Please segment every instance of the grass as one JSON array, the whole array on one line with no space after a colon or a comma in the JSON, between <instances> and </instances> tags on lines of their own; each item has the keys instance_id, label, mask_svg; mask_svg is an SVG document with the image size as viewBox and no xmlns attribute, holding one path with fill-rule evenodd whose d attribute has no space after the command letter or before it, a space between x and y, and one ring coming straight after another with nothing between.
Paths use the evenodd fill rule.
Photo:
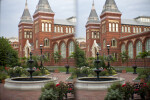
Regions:
<instances>
[{"instance_id":1,"label":"grass","mask_svg":"<svg viewBox=\"0 0 150 100\"><path fill-rule=\"evenodd\" d=\"M66 68L63 66L47 66L46 68L50 70L54 70L57 69L61 72L66 72ZM73 69L75 68L71 67L69 68L69 72L73 72L75 70Z\"/></svg>"},{"instance_id":2,"label":"grass","mask_svg":"<svg viewBox=\"0 0 150 100\"><path fill-rule=\"evenodd\" d=\"M117 71L120 70L121 72L124 68L126 71L127 72L133 72L134 71L132 67L114 67ZM137 67L136 72L139 73L143 71L145 69L143 68Z\"/></svg>"}]
</instances>

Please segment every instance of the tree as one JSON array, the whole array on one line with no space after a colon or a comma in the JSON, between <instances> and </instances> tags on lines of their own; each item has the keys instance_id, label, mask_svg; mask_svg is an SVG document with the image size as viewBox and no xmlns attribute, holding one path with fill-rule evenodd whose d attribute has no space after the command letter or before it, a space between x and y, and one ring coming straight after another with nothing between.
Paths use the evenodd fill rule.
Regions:
<instances>
[{"instance_id":1,"label":"tree","mask_svg":"<svg viewBox=\"0 0 150 100\"><path fill-rule=\"evenodd\" d=\"M2 37L0 37L0 66L6 66L7 65L11 67L14 66L18 65L18 55L17 51L14 50L9 43L9 42L6 38Z\"/></svg>"},{"instance_id":2,"label":"tree","mask_svg":"<svg viewBox=\"0 0 150 100\"><path fill-rule=\"evenodd\" d=\"M144 52L140 52L138 56L139 57L143 59L144 61L144 69L146 66L145 58L149 55L149 52L145 51Z\"/></svg>"},{"instance_id":3,"label":"tree","mask_svg":"<svg viewBox=\"0 0 150 100\"><path fill-rule=\"evenodd\" d=\"M129 57L126 51L121 53L120 52L120 56L122 63L123 63L127 62L127 66L128 68L128 63Z\"/></svg>"},{"instance_id":4,"label":"tree","mask_svg":"<svg viewBox=\"0 0 150 100\"><path fill-rule=\"evenodd\" d=\"M57 51L53 53L53 57L56 64L57 63L61 60L62 56L60 55L60 51Z\"/></svg>"},{"instance_id":5,"label":"tree","mask_svg":"<svg viewBox=\"0 0 150 100\"><path fill-rule=\"evenodd\" d=\"M80 49L79 45L76 41L75 46L75 52L73 53L73 57L75 60L77 68L78 67L86 66L87 65L86 61L85 52L84 51Z\"/></svg>"}]
</instances>

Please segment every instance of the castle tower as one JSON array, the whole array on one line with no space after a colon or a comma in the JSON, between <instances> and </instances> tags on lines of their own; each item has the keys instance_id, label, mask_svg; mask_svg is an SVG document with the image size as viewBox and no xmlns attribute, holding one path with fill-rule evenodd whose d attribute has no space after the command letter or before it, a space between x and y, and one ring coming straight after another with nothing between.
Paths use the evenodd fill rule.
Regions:
<instances>
[{"instance_id":1,"label":"castle tower","mask_svg":"<svg viewBox=\"0 0 150 100\"><path fill-rule=\"evenodd\" d=\"M101 49L100 53L104 55L107 55L107 46L108 44L112 47L110 47L111 51L110 49L110 54L114 55L116 58L118 54L117 53L119 49L118 48L118 39L120 38L121 32L121 13L118 8L114 0L106 0L105 4L104 4L102 12L100 16L101 22L101 35L100 39L101 45Z\"/></svg>"},{"instance_id":2,"label":"castle tower","mask_svg":"<svg viewBox=\"0 0 150 100\"><path fill-rule=\"evenodd\" d=\"M49 52L50 50L50 38L52 38L54 34L54 15L55 15L50 6L48 0L39 0L39 2L37 6L33 16L34 22L33 26L34 28L34 54L40 54L40 45L43 45L43 52Z\"/></svg>"},{"instance_id":3,"label":"castle tower","mask_svg":"<svg viewBox=\"0 0 150 100\"><path fill-rule=\"evenodd\" d=\"M95 52L97 52L97 50L95 51L94 49L94 53L92 53L93 49L92 51L93 48L92 48L94 44L94 41L97 41L95 43L99 44L100 43L99 39L100 41L100 22L97 14L95 9L94 2L93 0L92 8L90 14L88 18L88 20L86 24L86 56L89 57L93 57L91 56L95 57Z\"/></svg>"},{"instance_id":4,"label":"castle tower","mask_svg":"<svg viewBox=\"0 0 150 100\"><path fill-rule=\"evenodd\" d=\"M23 13L18 26L19 30L19 57L24 57L24 56L28 57L29 56L29 52L31 52L31 47L29 43L32 43L33 41L33 35L32 30L33 32L32 28L33 22L30 14L28 8L27 4L27 0L26 0L24 12ZM27 44L29 44L29 46L26 45ZM25 44L26 46L25 48Z\"/></svg>"}]
</instances>

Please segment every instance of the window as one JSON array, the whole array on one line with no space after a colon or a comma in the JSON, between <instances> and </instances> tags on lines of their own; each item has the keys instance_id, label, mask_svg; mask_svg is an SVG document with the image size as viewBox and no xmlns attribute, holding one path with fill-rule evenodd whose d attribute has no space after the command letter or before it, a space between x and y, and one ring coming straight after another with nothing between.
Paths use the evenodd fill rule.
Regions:
<instances>
[{"instance_id":1,"label":"window","mask_svg":"<svg viewBox=\"0 0 150 100\"><path fill-rule=\"evenodd\" d=\"M141 51L142 53L142 45L141 41L138 41L136 44L136 56L138 56Z\"/></svg>"},{"instance_id":2,"label":"window","mask_svg":"<svg viewBox=\"0 0 150 100\"><path fill-rule=\"evenodd\" d=\"M48 26L46 22L45 24L45 30L47 33L48 30Z\"/></svg>"},{"instance_id":3,"label":"window","mask_svg":"<svg viewBox=\"0 0 150 100\"><path fill-rule=\"evenodd\" d=\"M44 32L44 23L42 23L42 32Z\"/></svg>"},{"instance_id":4,"label":"window","mask_svg":"<svg viewBox=\"0 0 150 100\"><path fill-rule=\"evenodd\" d=\"M87 39L89 39L89 33L87 33Z\"/></svg>"},{"instance_id":5,"label":"window","mask_svg":"<svg viewBox=\"0 0 150 100\"><path fill-rule=\"evenodd\" d=\"M63 27L61 27L61 33L63 33Z\"/></svg>"},{"instance_id":6,"label":"window","mask_svg":"<svg viewBox=\"0 0 150 100\"><path fill-rule=\"evenodd\" d=\"M32 32L30 32L30 38L32 38Z\"/></svg>"},{"instance_id":7,"label":"window","mask_svg":"<svg viewBox=\"0 0 150 100\"><path fill-rule=\"evenodd\" d=\"M141 28L139 28L139 32L141 32Z\"/></svg>"},{"instance_id":8,"label":"window","mask_svg":"<svg viewBox=\"0 0 150 100\"><path fill-rule=\"evenodd\" d=\"M94 38L94 32L92 32L92 38Z\"/></svg>"},{"instance_id":9,"label":"window","mask_svg":"<svg viewBox=\"0 0 150 100\"><path fill-rule=\"evenodd\" d=\"M66 48L65 43L62 43L61 46L61 54L62 58L66 58Z\"/></svg>"},{"instance_id":10,"label":"window","mask_svg":"<svg viewBox=\"0 0 150 100\"><path fill-rule=\"evenodd\" d=\"M128 46L128 55L132 60L133 58L133 44L130 42Z\"/></svg>"},{"instance_id":11,"label":"window","mask_svg":"<svg viewBox=\"0 0 150 100\"><path fill-rule=\"evenodd\" d=\"M111 32L111 23L109 23L109 32Z\"/></svg>"},{"instance_id":12,"label":"window","mask_svg":"<svg viewBox=\"0 0 150 100\"><path fill-rule=\"evenodd\" d=\"M44 46L49 46L49 39L47 38L45 39L44 40Z\"/></svg>"},{"instance_id":13,"label":"window","mask_svg":"<svg viewBox=\"0 0 150 100\"><path fill-rule=\"evenodd\" d=\"M68 28L66 26L66 33L68 33Z\"/></svg>"},{"instance_id":14,"label":"window","mask_svg":"<svg viewBox=\"0 0 150 100\"><path fill-rule=\"evenodd\" d=\"M26 38L27 33L25 31L24 34L24 38Z\"/></svg>"},{"instance_id":15,"label":"window","mask_svg":"<svg viewBox=\"0 0 150 100\"><path fill-rule=\"evenodd\" d=\"M55 33L57 29L55 25L54 30Z\"/></svg>"},{"instance_id":16,"label":"window","mask_svg":"<svg viewBox=\"0 0 150 100\"><path fill-rule=\"evenodd\" d=\"M146 40L146 48L145 48L147 52L150 51L150 38Z\"/></svg>"},{"instance_id":17,"label":"window","mask_svg":"<svg viewBox=\"0 0 150 100\"><path fill-rule=\"evenodd\" d=\"M116 32L118 32L118 24L116 24Z\"/></svg>"},{"instance_id":18,"label":"window","mask_svg":"<svg viewBox=\"0 0 150 100\"><path fill-rule=\"evenodd\" d=\"M115 32L115 24L113 22L113 32Z\"/></svg>"},{"instance_id":19,"label":"window","mask_svg":"<svg viewBox=\"0 0 150 100\"><path fill-rule=\"evenodd\" d=\"M106 46L106 42L107 41L103 40L103 48L107 47Z\"/></svg>"},{"instance_id":20,"label":"window","mask_svg":"<svg viewBox=\"0 0 150 100\"><path fill-rule=\"evenodd\" d=\"M144 28L144 31L146 31L146 28Z\"/></svg>"},{"instance_id":21,"label":"window","mask_svg":"<svg viewBox=\"0 0 150 100\"><path fill-rule=\"evenodd\" d=\"M54 53L58 52L58 45L56 43L54 46Z\"/></svg>"},{"instance_id":22,"label":"window","mask_svg":"<svg viewBox=\"0 0 150 100\"><path fill-rule=\"evenodd\" d=\"M60 27L58 25L58 32L60 32Z\"/></svg>"},{"instance_id":23,"label":"window","mask_svg":"<svg viewBox=\"0 0 150 100\"><path fill-rule=\"evenodd\" d=\"M36 48L38 48L38 40L36 40Z\"/></svg>"},{"instance_id":24,"label":"window","mask_svg":"<svg viewBox=\"0 0 150 100\"><path fill-rule=\"evenodd\" d=\"M139 33L138 28L137 26L136 31L136 33Z\"/></svg>"},{"instance_id":25,"label":"window","mask_svg":"<svg viewBox=\"0 0 150 100\"><path fill-rule=\"evenodd\" d=\"M97 32L97 38L99 38L99 32Z\"/></svg>"},{"instance_id":26,"label":"window","mask_svg":"<svg viewBox=\"0 0 150 100\"><path fill-rule=\"evenodd\" d=\"M124 32L124 26L122 26L122 32Z\"/></svg>"},{"instance_id":27,"label":"window","mask_svg":"<svg viewBox=\"0 0 150 100\"><path fill-rule=\"evenodd\" d=\"M71 33L71 28L69 28L69 33Z\"/></svg>"},{"instance_id":28,"label":"window","mask_svg":"<svg viewBox=\"0 0 150 100\"><path fill-rule=\"evenodd\" d=\"M72 28L72 33L74 33L74 28Z\"/></svg>"},{"instance_id":29,"label":"window","mask_svg":"<svg viewBox=\"0 0 150 100\"><path fill-rule=\"evenodd\" d=\"M97 36L96 32L94 32L94 38L98 37Z\"/></svg>"},{"instance_id":30,"label":"window","mask_svg":"<svg viewBox=\"0 0 150 100\"><path fill-rule=\"evenodd\" d=\"M130 27L128 27L128 31L130 34Z\"/></svg>"},{"instance_id":31,"label":"window","mask_svg":"<svg viewBox=\"0 0 150 100\"><path fill-rule=\"evenodd\" d=\"M127 27L125 25L125 32L127 32Z\"/></svg>"},{"instance_id":32,"label":"window","mask_svg":"<svg viewBox=\"0 0 150 100\"><path fill-rule=\"evenodd\" d=\"M112 39L111 43L112 47L116 47L117 45L117 41L114 39Z\"/></svg>"},{"instance_id":33,"label":"window","mask_svg":"<svg viewBox=\"0 0 150 100\"><path fill-rule=\"evenodd\" d=\"M72 40L69 44L69 56L71 56L74 51L74 42Z\"/></svg>"},{"instance_id":34,"label":"window","mask_svg":"<svg viewBox=\"0 0 150 100\"><path fill-rule=\"evenodd\" d=\"M27 32L27 38L29 38L29 32Z\"/></svg>"},{"instance_id":35,"label":"window","mask_svg":"<svg viewBox=\"0 0 150 100\"><path fill-rule=\"evenodd\" d=\"M122 44L121 47L121 53L122 53L126 51L125 46L125 44Z\"/></svg>"},{"instance_id":36,"label":"window","mask_svg":"<svg viewBox=\"0 0 150 100\"><path fill-rule=\"evenodd\" d=\"M135 33L135 27L133 27L133 33Z\"/></svg>"},{"instance_id":37,"label":"window","mask_svg":"<svg viewBox=\"0 0 150 100\"><path fill-rule=\"evenodd\" d=\"M51 24L49 24L49 32L51 32Z\"/></svg>"}]
</instances>

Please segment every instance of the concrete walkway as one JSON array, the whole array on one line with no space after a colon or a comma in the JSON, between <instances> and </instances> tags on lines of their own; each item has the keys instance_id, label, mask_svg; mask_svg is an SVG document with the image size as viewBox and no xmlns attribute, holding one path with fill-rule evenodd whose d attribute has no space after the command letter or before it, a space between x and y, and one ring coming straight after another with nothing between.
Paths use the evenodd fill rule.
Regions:
<instances>
[{"instance_id":1,"label":"concrete walkway","mask_svg":"<svg viewBox=\"0 0 150 100\"><path fill-rule=\"evenodd\" d=\"M41 95L41 91L40 90L36 91L24 91L12 90L6 89L4 88L4 84L0 84L0 100L38 100L38 99L40 96ZM104 100L105 95L106 97L107 91L91 91L77 90L76 93L76 100ZM50 76L56 77L58 78L58 82L61 81L65 82L66 80L70 75L71 74L59 73L52 73L52 75ZM125 78L126 82L128 82L126 81L132 82L132 78L133 79L137 77L138 76L131 73L120 73L119 75L118 73L118 77L120 77Z\"/></svg>"}]
</instances>

